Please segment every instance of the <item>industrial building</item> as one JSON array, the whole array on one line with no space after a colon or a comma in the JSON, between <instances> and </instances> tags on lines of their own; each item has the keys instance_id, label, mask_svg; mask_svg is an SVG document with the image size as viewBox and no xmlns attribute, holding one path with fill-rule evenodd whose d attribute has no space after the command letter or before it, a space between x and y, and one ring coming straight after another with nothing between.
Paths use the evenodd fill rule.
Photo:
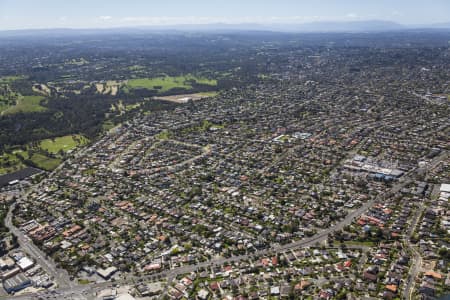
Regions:
<instances>
[{"instance_id":1,"label":"industrial building","mask_svg":"<svg viewBox=\"0 0 450 300\"><path fill-rule=\"evenodd\" d=\"M7 293L11 293L19 291L27 287L32 285L32 283L30 279L26 277L23 273L20 273L15 276L8 279L3 282L3 286L4 288Z\"/></svg>"}]
</instances>

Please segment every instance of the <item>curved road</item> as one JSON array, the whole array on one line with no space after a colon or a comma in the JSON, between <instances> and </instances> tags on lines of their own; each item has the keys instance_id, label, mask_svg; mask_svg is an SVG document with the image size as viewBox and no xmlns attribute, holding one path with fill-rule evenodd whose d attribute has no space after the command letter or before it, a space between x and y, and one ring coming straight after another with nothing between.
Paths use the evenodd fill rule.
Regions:
<instances>
[{"instance_id":1,"label":"curved road","mask_svg":"<svg viewBox=\"0 0 450 300\"><path fill-rule=\"evenodd\" d=\"M273 253L294 249L313 246L318 242L326 240L329 234L336 230L342 229L347 225L351 224L353 220L361 215L377 201L382 199L382 196L398 191L410 181L404 180L396 185L389 191L367 202L360 208L352 212L343 220L334 226L320 232L312 237L284 245L275 246L250 254L235 256L228 258L218 258L196 264L163 271L159 273L150 275L136 276L129 275L126 279L116 280L116 283L125 284L129 284L139 280L145 280L154 279L161 276L163 277L174 278L178 275L184 274L196 271L202 268L245 260L254 255L269 255ZM23 233L11 224L11 213L9 213L7 218L10 228L19 238L20 244L26 249L31 249L32 256L41 264L48 273L55 277L60 286L56 291L59 296L67 297L73 294L81 295L86 293L91 294L99 289L109 287L112 283L110 282L100 283L96 283L85 285L79 285L74 283L69 280L67 275L60 275L61 270L57 270L53 263L43 260L39 257L42 253L32 242L27 240ZM14 299L33 299L40 293L34 293L21 296L14 297ZM9 211L12 212L14 204ZM48 291L46 295L52 295ZM5 299L1 296L0 299Z\"/></svg>"},{"instance_id":2,"label":"curved road","mask_svg":"<svg viewBox=\"0 0 450 300\"><path fill-rule=\"evenodd\" d=\"M391 189L371 200L367 202L362 206L348 215L341 221L334 226L320 232L312 237L284 245L274 246L264 250L258 251L256 253L237 256L226 258L218 258L196 264L163 271L159 273L150 275L134 276L130 275L125 279L115 281L121 284L131 284L138 280L150 280L162 277L174 278L178 275L193 272L202 268L245 260L254 255L267 255L272 253L310 246L327 239L328 235L334 231L342 229L347 225L351 224L354 219L360 216L376 202L397 192L411 182L410 175L416 172L417 168L414 168L404 175ZM79 285L71 282L66 276L66 272L61 273L52 262L45 260L43 254L22 232L12 225L11 220L13 210L16 204L14 204L9 211L6 220L7 226L18 236L20 245L31 252L31 256L37 260L50 275L55 276L60 286L56 291L58 299L70 297L70 295L79 295L90 294L92 298L93 293L102 288L110 287L112 282L96 283L85 285ZM14 297L14 299L34 299L40 295L51 295L50 291L42 293L31 293L26 295ZM432 168L449 155L446 151L433 160L427 167L427 169ZM0 299L10 299L11 297L5 298L0 296Z\"/></svg>"}]
</instances>

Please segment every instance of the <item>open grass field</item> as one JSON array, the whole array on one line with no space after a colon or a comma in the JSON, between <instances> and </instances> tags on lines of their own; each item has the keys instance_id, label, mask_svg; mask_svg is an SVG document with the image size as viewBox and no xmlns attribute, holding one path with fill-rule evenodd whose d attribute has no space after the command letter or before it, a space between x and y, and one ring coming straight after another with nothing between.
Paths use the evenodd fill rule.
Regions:
<instances>
[{"instance_id":1,"label":"open grass field","mask_svg":"<svg viewBox=\"0 0 450 300\"><path fill-rule=\"evenodd\" d=\"M28 159L29 157L28 151L20 150L14 150L12 153L17 156L19 156L23 158L24 159Z\"/></svg>"},{"instance_id":2,"label":"open grass field","mask_svg":"<svg viewBox=\"0 0 450 300\"><path fill-rule=\"evenodd\" d=\"M52 139L46 139L41 141L36 145L30 145L26 146L26 149L14 148L0 155L0 175L19 170L27 167L27 160L31 160L37 167L45 170L50 171L57 167L61 162L63 158L60 151L66 152L75 149L76 147L86 145L90 140L81 135L68 135L66 136L59 137ZM49 151L47 152L54 154L47 156L46 152L41 150Z\"/></svg>"},{"instance_id":3,"label":"open grass field","mask_svg":"<svg viewBox=\"0 0 450 300\"><path fill-rule=\"evenodd\" d=\"M48 157L39 153L36 153L32 155L31 160L36 166L42 169L49 171L54 170L62 161L61 159L51 158Z\"/></svg>"},{"instance_id":4,"label":"open grass field","mask_svg":"<svg viewBox=\"0 0 450 300\"><path fill-rule=\"evenodd\" d=\"M41 106L41 101L45 98L41 96L20 96L17 101L16 105L10 107L1 112L3 113L1 114L12 114L22 112L39 112L44 111L47 109L45 107Z\"/></svg>"},{"instance_id":5,"label":"open grass field","mask_svg":"<svg viewBox=\"0 0 450 300\"><path fill-rule=\"evenodd\" d=\"M25 168L25 165L20 161L18 157L17 158L14 154L8 153L4 153L0 155L0 175L6 174L7 173L12 172Z\"/></svg>"},{"instance_id":6,"label":"open grass field","mask_svg":"<svg viewBox=\"0 0 450 300\"><path fill-rule=\"evenodd\" d=\"M45 139L40 142L40 148L55 154L62 150L62 151L66 152L80 146L87 144L90 141L86 137L79 135L69 135L67 136L59 137L52 139Z\"/></svg>"},{"instance_id":7,"label":"open grass field","mask_svg":"<svg viewBox=\"0 0 450 300\"><path fill-rule=\"evenodd\" d=\"M172 89L177 88L184 88L188 90L192 88L192 82L195 82L199 84L204 84L213 86L217 86L217 81L204 78L196 77L192 75L186 75L184 76L179 76L173 77L167 76L163 77L149 78L134 79L128 80L127 84L129 88L134 89L138 88L153 89L158 89L160 93L166 92Z\"/></svg>"}]
</instances>

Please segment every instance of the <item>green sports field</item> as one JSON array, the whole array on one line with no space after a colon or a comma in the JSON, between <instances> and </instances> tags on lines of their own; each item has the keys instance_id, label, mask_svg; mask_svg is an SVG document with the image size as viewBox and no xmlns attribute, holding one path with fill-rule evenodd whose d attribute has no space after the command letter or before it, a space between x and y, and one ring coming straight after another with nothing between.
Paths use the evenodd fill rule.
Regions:
<instances>
[{"instance_id":1,"label":"green sports field","mask_svg":"<svg viewBox=\"0 0 450 300\"><path fill-rule=\"evenodd\" d=\"M12 114L22 112L24 113L29 112L39 112L44 111L47 109L45 107L41 106L41 101L45 98L41 96L19 96L16 105L10 107L5 109L2 113L5 114Z\"/></svg>"},{"instance_id":2,"label":"green sports field","mask_svg":"<svg viewBox=\"0 0 450 300\"><path fill-rule=\"evenodd\" d=\"M150 78L146 78L134 79L128 80L127 86L132 89L140 88L151 89L158 89L161 94L175 88L183 88L188 90L192 88L192 82L195 82L199 84L203 84L213 86L217 86L217 81L215 80L193 76L194 75L186 75L184 76L177 76L173 77L169 76Z\"/></svg>"},{"instance_id":3,"label":"green sports field","mask_svg":"<svg viewBox=\"0 0 450 300\"><path fill-rule=\"evenodd\" d=\"M59 137L52 139L45 139L40 142L40 148L49 152L55 154L62 150L62 151L66 152L75 148L80 145L84 145L89 141L86 137L79 135L69 135L67 136Z\"/></svg>"}]
</instances>

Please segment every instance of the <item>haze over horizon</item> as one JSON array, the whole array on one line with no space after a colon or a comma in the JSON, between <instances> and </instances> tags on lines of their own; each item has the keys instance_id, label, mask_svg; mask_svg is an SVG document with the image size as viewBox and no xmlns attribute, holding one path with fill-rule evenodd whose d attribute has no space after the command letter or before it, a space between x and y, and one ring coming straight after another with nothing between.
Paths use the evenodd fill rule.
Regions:
<instances>
[{"instance_id":1,"label":"haze over horizon","mask_svg":"<svg viewBox=\"0 0 450 300\"><path fill-rule=\"evenodd\" d=\"M183 24L212 24L216 23L235 24L246 24L250 23L267 25L286 24L299 24L313 22L383 20L408 25L427 25L450 22L450 1L440 0L433 1L432 6L429 1L418 0L380 1L367 1L347 0L341 1L325 0L313 1L291 0L267 0L263 2L255 0L240 1L236 0L221 1L217 0L204 0L182 1L178 0L152 1L137 0L124 2L115 0L80 1L36 0L0 0L0 30L33 29L66 28L105 28L151 26L167 26Z\"/></svg>"}]
</instances>

